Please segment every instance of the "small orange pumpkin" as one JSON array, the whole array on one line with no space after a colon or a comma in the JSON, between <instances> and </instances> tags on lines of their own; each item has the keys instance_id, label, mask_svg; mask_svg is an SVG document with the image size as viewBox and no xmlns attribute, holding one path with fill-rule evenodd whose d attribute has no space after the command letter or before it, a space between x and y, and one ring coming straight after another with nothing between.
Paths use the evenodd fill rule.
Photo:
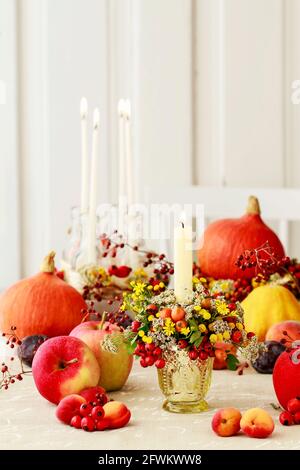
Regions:
<instances>
[{"instance_id":1,"label":"small orange pumpkin","mask_svg":"<svg viewBox=\"0 0 300 470\"><path fill-rule=\"evenodd\" d=\"M49 337L61 335L68 335L73 328L80 323L83 317L81 311L87 307L81 295L72 287L64 281L55 275L55 266L54 262L55 252L52 251L44 260L41 268L41 272L31 277L21 280L7 289L0 297L0 328L2 332L9 332L12 325L17 328L16 333L21 339L28 335L39 334L43 334Z\"/></svg>"}]
</instances>

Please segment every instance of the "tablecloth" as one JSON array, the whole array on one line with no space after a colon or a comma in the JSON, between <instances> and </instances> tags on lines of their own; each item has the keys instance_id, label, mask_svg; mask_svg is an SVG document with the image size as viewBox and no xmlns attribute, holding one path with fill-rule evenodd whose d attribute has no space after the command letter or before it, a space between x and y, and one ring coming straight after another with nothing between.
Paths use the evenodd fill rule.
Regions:
<instances>
[{"instance_id":1,"label":"tablecloth","mask_svg":"<svg viewBox=\"0 0 300 470\"><path fill-rule=\"evenodd\" d=\"M212 385L207 398L210 407L209 411L199 414L182 415L169 413L161 409L163 397L158 387L156 369L152 368L142 369L136 361L133 370L126 385L123 390L110 394L112 398L125 402L132 412L132 418L129 424L122 429L89 433L72 428L57 421L55 414L55 406L43 399L36 391L32 376L26 376L23 381L12 385L8 390L0 390L0 449L91 449L102 450L125 449L164 449L168 450L191 449L300 449L300 426L283 427L278 422L279 412L273 409L270 403L276 402L271 375L261 375L250 369L246 370L242 377L231 371L213 371ZM277 424L272 436L266 439L253 439L241 434L235 437L223 438L216 436L211 429L211 420L216 408L235 406L243 411L251 407L261 407L270 412Z\"/></svg>"}]
</instances>

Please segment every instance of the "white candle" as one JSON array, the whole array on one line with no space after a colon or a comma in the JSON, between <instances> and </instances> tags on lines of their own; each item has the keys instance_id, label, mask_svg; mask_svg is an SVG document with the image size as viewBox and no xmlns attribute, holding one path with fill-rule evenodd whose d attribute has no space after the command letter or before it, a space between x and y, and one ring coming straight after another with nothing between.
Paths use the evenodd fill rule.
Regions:
<instances>
[{"instance_id":1,"label":"white candle","mask_svg":"<svg viewBox=\"0 0 300 470\"><path fill-rule=\"evenodd\" d=\"M133 166L132 156L131 137L131 108L130 101L126 99L125 104L125 143L126 165L127 192L128 206L134 203L134 189Z\"/></svg>"},{"instance_id":2,"label":"white candle","mask_svg":"<svg viewBox=\"0 0 300 470\"><path fill-rule=\"evenodd\" d=\"M126 194L126 185L125 164L125 138L124 134L125 112L125 100L121 99L118 104L119 128L119 200L125 198Z\"/></svg>"},{"instance_id":3,"label":"white candle","mask_svg":"<svg viewBox=\"0 0 300 470\"><path fill-rule=\"evenodd\" d=\"M99 109L95 108L93 116L93 129L92 148L90 190L89 218L88 239L88 263L96 264L96 213L97 203L98 175L99 166L98 163L99 157L98 153L99 149L99 120L100 122Z\"/></svg>"},{"instance_id":4,"label":"white candle","mask_svg":"<svg viewBox=\"0 0 300 470\"><path fill-rule=\"evenodd\" d=\"M86 98L82 96L80 103L81 130L81 213L87 212L88 208L88 159L87 136L87 124L88 104Z\"/></svg>"},{"instance_id":5,"label":"white candle","mask_svg":"<svg viewBox=\"0 0 300 470\"><path fill-rule=\"evenodd\" d=\"M174 290L176 298L179 303L183 303L187 297L192 291L193 288L192 283L193 257L192 246L192 227L185 224L185 218L183 215L182 221L174 230Z\"/></svg>"}]
</instances>

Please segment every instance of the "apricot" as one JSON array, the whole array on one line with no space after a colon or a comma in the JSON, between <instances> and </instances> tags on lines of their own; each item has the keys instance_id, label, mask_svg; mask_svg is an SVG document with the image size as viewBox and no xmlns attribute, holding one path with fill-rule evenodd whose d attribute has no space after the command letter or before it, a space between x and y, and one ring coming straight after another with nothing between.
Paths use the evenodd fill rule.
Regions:
<instances>
[{"instance_id":1,"label":"apricot","mask_svg":"<svg viewBox=\"0 0 300 470\"><path fill-rule=\"evenodd\" d=\"M129 421L131 416L131 412L126 406L126 405L121 402L115 401L110 401L104 405L105 417L108 423L108 428L113 429L120 428L126 425Z\"/></svg>"},{"instance_id":2,"label":"apricot","mask_svg":"<svg viewBox=\"0 0 300 470\"><path fill-rule=\"evenodd\" d=\"M178 306L176 306L172 309L171 313L171 317L174 322L177 322L184 319L185 317L185 311L182 307Z\"/></svg>"},{"instance_id":3,"label":"apricot","mask_svg":"<svg viewBox=\"0 0 300 470\"><path fill-rule=\"evenodd\" d=\"M164 319L168 318L172 318L171 317L172 310L169 308L164 308L159 311L160 318Z\"/></svg>"}]
</instances>

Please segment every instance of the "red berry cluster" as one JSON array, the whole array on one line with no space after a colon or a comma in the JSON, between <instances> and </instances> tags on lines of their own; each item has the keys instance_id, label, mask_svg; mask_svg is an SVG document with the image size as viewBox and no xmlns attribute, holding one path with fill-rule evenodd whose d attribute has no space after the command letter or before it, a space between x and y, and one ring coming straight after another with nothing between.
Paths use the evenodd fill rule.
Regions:
<instances>
[{"instance_id":1,"label":"red berry cluster","mask_svg":"<svg viewBox=\"0 0 300 470\"><path fill-rule=\"evenodd\" d=\"M134 351L134 354L142 358L140 360L140 365L145 368L151 366L155 365L158 369L162 369L166 363L162 356L163 352L161 348L153 343L147 344L143 343L142 341L138 341L137 345Z\"/></svg>"},{"instance_id":2,"label":"red berry cluster","mask_svg":"<svg viewBox=\"0 0 300 470\"><path fill-rule=\"evenodd\" d=\"M279 272L285 271L289 266L291 261L289 257L280 257L276 256L274 250L267 241L261 246L255 249L246 250L240 255L235 263L237 267L244 271L251 268L256 268L256 272L260 273L264 276L268 277L272 274Z\"/></svg>"},{"instance_id":3,"label":"red berry cluster","mask_svg":"<svg viewBox=\"0 0 300 470\"><path fill-rule=\"evenodd\" d=\"M79 413L74 415L70 421L70 425L75 428L90 432L97 430L102 431L108 427L107 422L104 418L105 416L105 412L103 406L108 400L105 394L106 399L104 402L103 397L96 400L96 402L84 403L80 406Z\"/></svg>"},{"instance_id":4,"label":"red berry cluster","mask_svg":"<svg viewBox=\"0 0 300 470\"><path fill-rule=\"evenodd\" d=\"M122 331L131 325L132 320L130 316L125 312L119 309L117 311L113 312L106 313L105 316L106 321L108 321L112 324L115 324L120 327L121 332ZM87 309L82 310L83 317L82 322L90 320L98 320L102 318L103 314L96 311L94 302L90 301ZM113 300L107 300L108 305L112 305ZM116 301L120 302L120 297L113 299Z\"/></svg>"},{"instance_id":5,"label":"red berry cluster","mask_svg":"<svg viewBox=\"0 0 300 470\"><path fill-rule=\"evenodd\" d=\"M23 375L31 373L31 370L24 370L23 362L20 359L20 371L17 373L12 373L10 370L8 365L4 362L2 362L1 367L1 372L2 376L0 379L0 389L8 390L9 385L13 384L17 381L23 381ZM16 327L12 325L10 333L2 333L2 337L7 338L6 345L13 349L16 345L21 346L22 342L18 337L16 333ZM11 361L15 361L13 356L9 358Z\"/></svg>"},{"instance_id":6,"label":"red berry cluster","mask_svg":"<svg viewBox=\"0 0 300 470\"><path fill-rule=\"evenodd\" d=\"M296 397L289 400L287 404L287 410L281 412L280 417L279 415L279 420L282 425L289 426L295 424L300 424L300 397Z\"/></svg>"},{"instance_id":7,"label":"red berry cluster","mask_svg":"<svg viewBox=\"0 0 300 470\"><path fill-rule=\"evenodd\" d=\"M190 359L193 360L199 359L200 360L205 360L209 357L213 357L215 356L215 352L207 336L204 336L204 337L200 346L199 347L193 346L190 349L188 353ZM187 342L184 340L180 340L181 345L178 346L181 348L185 348Z\"/></svg>"}]
</instances>

